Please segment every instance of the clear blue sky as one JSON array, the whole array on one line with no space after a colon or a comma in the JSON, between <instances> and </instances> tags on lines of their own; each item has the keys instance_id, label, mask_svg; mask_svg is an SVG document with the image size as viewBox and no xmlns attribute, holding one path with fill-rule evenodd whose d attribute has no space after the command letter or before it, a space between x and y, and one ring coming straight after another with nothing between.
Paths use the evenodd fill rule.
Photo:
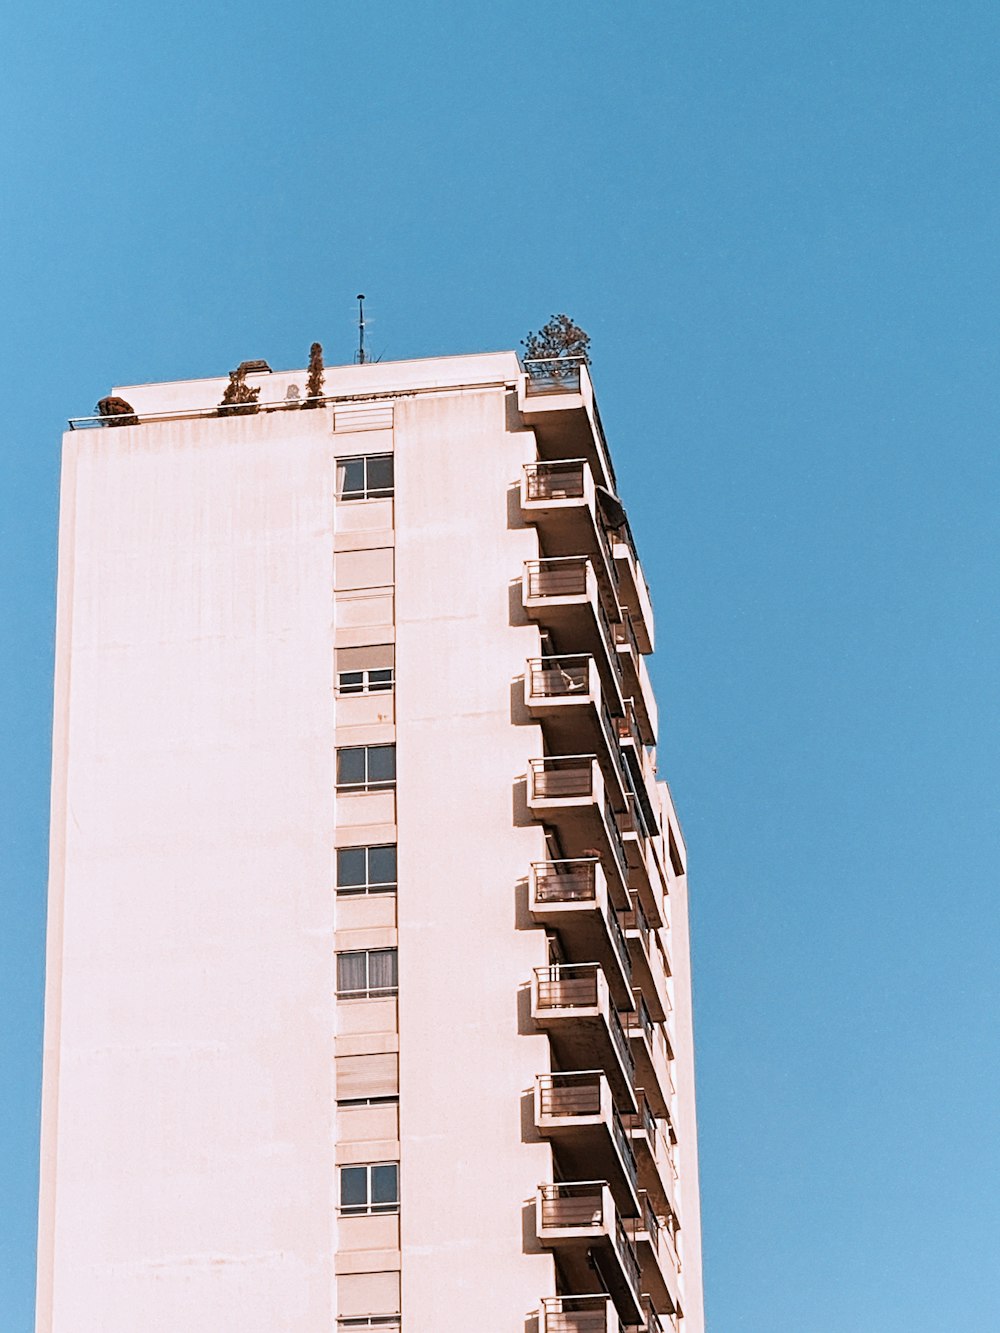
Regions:
<instances>
[{"instance_id":1,"label":"clear blue sky","mask_svg":"<svg viewBox=\"0 0 1000 1333\"><path fill-rule=\"evenodd\" d=\"M994 1333L1000 1326L998 974L997 425L1000 414L1000 10L994 0L669 0L548 6L442 0L286 8L258 3L71 5L9 7L0 100L4 413L0 694L3 747L0 1113L0 1333L28 1333L32 1312L59 431L68 415L86 413L111 384L222 373L245 357L300 367L317 337L332 363L352 356L354 293L368 292L374 349L390 358L510 347L555 311L568 311L591 332L599 399L658 612L657 686L665 701L660 756L681 808L691 853L707 1307L712 1333Z\"/></svg>"}]
</instances>

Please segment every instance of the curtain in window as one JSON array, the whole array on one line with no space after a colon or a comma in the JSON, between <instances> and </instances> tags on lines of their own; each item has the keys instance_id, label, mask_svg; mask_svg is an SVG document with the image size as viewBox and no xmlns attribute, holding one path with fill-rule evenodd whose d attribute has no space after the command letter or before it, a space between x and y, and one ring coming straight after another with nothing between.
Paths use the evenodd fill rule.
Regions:
<instances>
[{"instance_id":1,"label":"curtain in window","mask_svg":"<svg viewBox=\"0 0 1000 1333\"><path fill-rule=\"evenodd\" d=\"M373 992L395 991L397 987L397 949L392 949L370 951L368 956L369 970L369 989Z\"/></svg>"},{"instance_id":2,"label":"curtain in window","mask_svg":"<svg viewBox=\"0 0 1000 1333\"><path fill-rule=\"evenodd\" d=\"M367 957L364 951L341 953L337 955L337 992L342 994L356 992L364 993L367 989L366 963Z\"/></svg>"}]
</instances>

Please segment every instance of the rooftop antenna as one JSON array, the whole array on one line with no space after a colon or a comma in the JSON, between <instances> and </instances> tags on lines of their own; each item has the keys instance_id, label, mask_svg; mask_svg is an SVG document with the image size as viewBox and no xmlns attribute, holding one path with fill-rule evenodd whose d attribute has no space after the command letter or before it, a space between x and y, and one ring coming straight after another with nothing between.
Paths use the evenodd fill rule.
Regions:
<instances>
[{"instance_id":1,"label":"rooftop antenna","mask_svg":"<svg viewBox=\"0 0 1000 1333\"><path fill-rule=\"evenodd\" d=\"M362 365L366 363L367 357L364 343L365 327L364 308L363 304L365 297L362 292L356 296L359 304L358 326L359 328L359 343L357 352L355 356L355 362Z\"/></svg>"}]
</instances>

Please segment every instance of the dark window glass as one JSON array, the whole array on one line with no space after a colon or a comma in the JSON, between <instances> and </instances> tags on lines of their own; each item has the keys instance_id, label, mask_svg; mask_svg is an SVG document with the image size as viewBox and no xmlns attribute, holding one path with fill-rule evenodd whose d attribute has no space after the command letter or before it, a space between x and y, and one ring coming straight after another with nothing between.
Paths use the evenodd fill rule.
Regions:
<instances>
[{"instance_id":1,"label":"dark window glass","mask_svg":"<svg viewBox=\"0 0 1000 1333\"><path fill-rule=\"evenodd\" d=\"M392 455L377 455L367 457L367 488L369 493L377 492L383 495L390 493L393 488L394 469Z\"/></svg>"},{"instance_id":2,"label":"dark window glass","mask_svg":"<svg viewBox=\"0 0 1000 1333\"><path fill-rule=\"evenodd\" d=\"M366 747L351 747L338 750L337 755L337 779L339 785L363 785L366 780Z\"/></svg>"},{"instance_id":3,"label":"dark window glass","mask_svg":"<svg viewBox=\"0 0 1000 1333\"><path fill-rule=\"evenodd\" d=\"M372 1166L372 1204L375 1206L398 1203L398 1168L396 1163Z\"/></svg>"},{"instance_id":4,"label":"dark window glass","mask_svg":"<svg viewBox=\"0 0 1000 1333\"><path fill-rule=\"evenodd\" d=\"M366 866L366 849L362 847L337 849L337 887L348 887L363 886L367 883Z\"/></svg>"},{"instance_id":5,"label":"dark window glass","mask_svg":"<svg viewBox=\"0 0 1000 1333\"><path fill-rule=\"evenodd\" d=\"M390 783L395 780L396 772L395 760L396 756L394 745L368 747L368 779L370 783Z\"/></svg>"},{"instance_id":6,"label":"dark window glass","mask_svg":"<svg viewBox=\"0 0 1000 1333\"><path fill-rule=\"evenodd\" d=\"M368 1205L368 1168L364 1166L349 1166L341 1168L340 1177L340 1195L342 1208L347 1208L366 1210Z\"/></svg>"},{"instance_id":7,"label":"dark window glass","mask_svg":"<svg viewBox=\"0 0 1000 1333\"><path fill-rule=\"evenodd\" d=\"M389 690L393 688L393 679L394 673L392 668L374 669L369 671L368 678L369 690L374 691Z\"/></svg>"},{"instance_id":8,"label":"dark window glass","mask_svg":"<svg viewBox=\"0 0 1000 1333\"><path fill-rule=\"evenodd\" d=\"M341 493L343 498L365 494L365 461L363 457L342 460L341 465L343 470L342 488Z\"/></svg>"},{"instance_id":9,"label":"dark window glass","mask_svg":"<svg viewBox=\"0 0 1000 1333\"><path fill-rule=\"evenodd\" d=\"M350 671L340 673L338 682L339 688L342 693L353 693L362 692L364 688L364 671Z\"/></svg>"},{"instance_id":10,"label":"dark window glass","mask_svg":"<svg viewBox=\"0 0 1000 1333\"><path fill-rule=\"evenodd\" d=\"M397 850L395 845L373 846L368 849L368 865L369 883L376 885L395 885L397 880Z\"/></svg>"}]
</instances>

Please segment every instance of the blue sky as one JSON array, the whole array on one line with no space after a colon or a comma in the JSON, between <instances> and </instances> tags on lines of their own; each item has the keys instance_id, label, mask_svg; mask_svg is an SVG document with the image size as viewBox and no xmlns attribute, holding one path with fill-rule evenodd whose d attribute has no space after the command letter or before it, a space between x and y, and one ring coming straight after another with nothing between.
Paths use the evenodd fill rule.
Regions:
<instances>
[{"instance_id":1,"label":"blue sky","mask_svg":"<svg viewBox=\"0 0 1000 1333\"><path fill-rule=\"evenodd\" d=\"M355 292L369 293L371 345L386 359L507 347L563 309L589 329L603 415L658 612L655 680L664 703L660 759L680 806L691 854L707 1308L711 1333L990 1333L1000 1327L997 1008L998 731L996 608L1000 311L1000 12L995 3L843 0L483 6L446 0L286 10L262 4L74 6L8 8L0 105L2 361L9 387L3 434L0 720L3 742L0 1100L0 1330L28 1333L32 1313L59 430L116 383L222 373L246 357L299 367L317 337L330 363L351 359Z\"/></svg>"}]
</instances>

